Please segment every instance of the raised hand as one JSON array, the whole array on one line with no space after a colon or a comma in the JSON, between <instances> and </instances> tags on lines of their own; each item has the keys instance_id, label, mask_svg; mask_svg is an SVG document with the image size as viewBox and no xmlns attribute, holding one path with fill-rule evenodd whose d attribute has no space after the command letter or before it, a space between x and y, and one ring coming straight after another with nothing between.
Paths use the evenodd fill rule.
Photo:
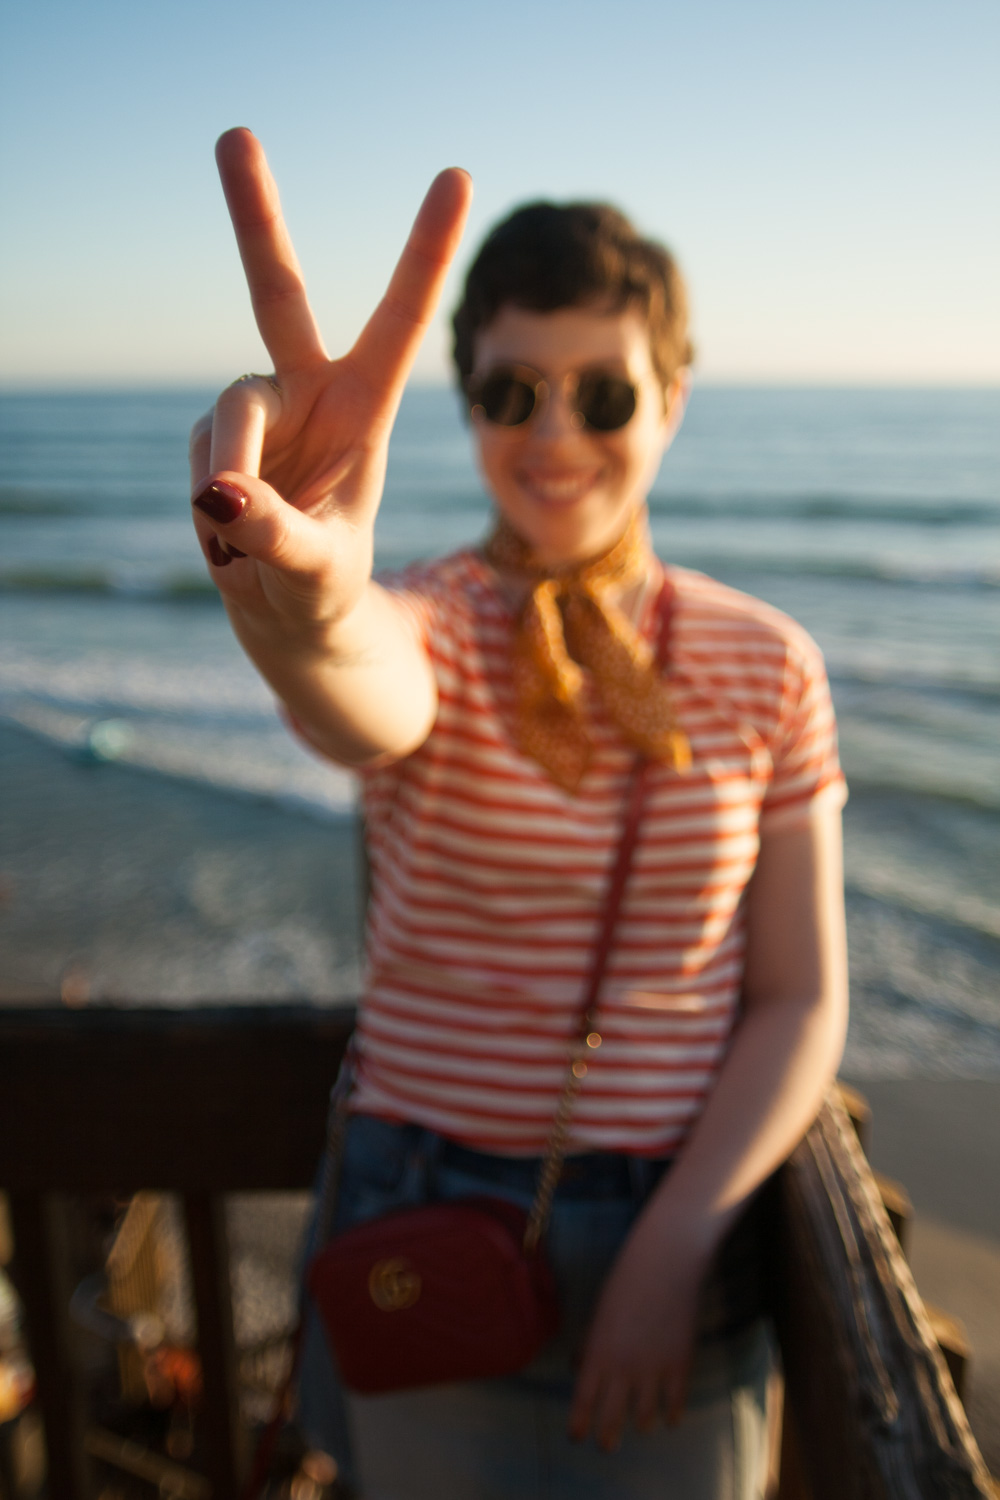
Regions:
<instances>
[{"instance_id":1,"label":"raised hand","mask_svg":"<svg viewBox=\"0 0 1000 1500\"><path fill-rule=\"evenodd\" d=\"M308 302L302 275L281 212L277 191L260 144L248 130L235 129L219 138L217 160L261 336L272 358L278 391L264 379L240 382L228 388L192 434L192 481L196 497L216 478L245 493L236 524L220 525L227 505L203 503L197 525L204 546L214 534L247 554L250 563L217 580L225 593L249 604L259 590L276 608L330 609L333 583L337 609L349 608L368 574L356 575L381 494L389 433L410 367L436 306L447 269L458 243L471 194L470 178L456 168L441 173L428 192L385 295L352 349L340 359L329 360Z\"/></svg>"},{"instance_id":2,"label":"raised hand","mask_svg":"<svg viewBox=\"0 0 1000 1500\"><path fill-rule=\"evenodd\" d=\"M236 128L221 136L217 148L218 164L261 336L274 362L274 375L237 380L194 428L191 439L192 490L196 530L238 637L277 691L311 722L324 718L323 693L303 684L306 656L313 651L312 677L338 653L366 651L372 631L385 647L386 610L365 600L371 572L373 524L383 486L389 435L409 370L434 312L451 259L457 247L471 196L471 181L464 171L449 168L435 179L422 205L386 292L349 353L331 361L322 342L262 147L250 131ZM394 747L399 735L388 731L345 741L344 759L360 758ZM356 616L354 632L338 648L324 632Z\"/></svg>"}]
</instances>

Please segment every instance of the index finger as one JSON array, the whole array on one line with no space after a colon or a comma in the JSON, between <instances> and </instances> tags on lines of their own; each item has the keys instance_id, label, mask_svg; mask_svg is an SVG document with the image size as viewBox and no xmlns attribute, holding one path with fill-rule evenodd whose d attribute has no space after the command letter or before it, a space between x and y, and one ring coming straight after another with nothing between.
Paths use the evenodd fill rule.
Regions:
<instances>
[{"instance_id":1,"label":"index finger","mask_svg":"<svg viewBox=\"0 0 1000 1500\"><path fill-rule=\"evenodd\" d=\"M216 144L216 159L249 289L257 326L279 374L306 368L328 358L307 297L302 273L282 214L278 191L259 140L245 127L225 131Z\"/></svg>"}]
</instances>

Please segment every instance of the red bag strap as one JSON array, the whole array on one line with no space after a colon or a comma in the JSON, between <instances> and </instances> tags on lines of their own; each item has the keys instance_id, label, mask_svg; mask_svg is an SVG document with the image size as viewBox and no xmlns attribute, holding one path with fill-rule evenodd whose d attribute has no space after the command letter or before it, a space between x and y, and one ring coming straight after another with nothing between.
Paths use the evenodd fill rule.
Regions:
<instances>
[{"instance_id":1,"label":"red bag strap","mask_svg":"<svg viewBox=\"0 0 1000 1500\"><path fill-rule=\"evenodd\" d=\"M605 892L601 924L584 991L578 1030L570 1049L569 1067L547 1145L525 1233L524 1248L529 1252L536 1250L546 1229L565 1154L571 1117L579 1089L588 1071L587 1055L600 1047L602 1040L597 1024L600 992L615 938L624 892L632 866L647 795L651 763L645 756L639 756L630 774L617 853ZM662 672L667 670L675 591L664 573L657 603L658 620L657 659Z\"/></svg>"}]
</instances>

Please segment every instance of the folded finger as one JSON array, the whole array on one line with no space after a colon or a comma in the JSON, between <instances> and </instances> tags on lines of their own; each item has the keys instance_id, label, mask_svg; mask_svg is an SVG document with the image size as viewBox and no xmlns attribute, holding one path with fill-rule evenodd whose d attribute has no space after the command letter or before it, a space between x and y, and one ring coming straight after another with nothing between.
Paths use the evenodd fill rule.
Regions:
<instances>
[{"instance_id":1,"label":"folded finger","mask_svg":"<svg viewBox=\"0 0 1000 1500\"><path fill-rule=\"evenodd\" d=\"M248 129L238 128L223 133L216 145L216 159L247 280L257 325L278 372L304 369L326 359L326 351L307 298L303 276L282 214L278 190L259 142Z\"/></svg>"},{"instance_id":2,"label":"folded finger","mask_svg":"<svg viewBox=\"0 0 1000 1500\"><path fill-rule=\"evenodd\" d=\"M602 1378L600 1371L585 1362L575 1386L569 1421L569 1434L575 1441L583 1441L590 1431L596 1406L601 1392Z\"/></svg>"},{"instance_id":3,"label":"folded finger","mask_svg":"<svg viewBox=\"0 0 1000 1500\"><path fill-rule=\"evenodd\" d=\"M304 578L315 577L324 570L329 560L328 540L322 525L288 504L267 483L252 475L214 470L192 500L197 519L196 525L203 543L215 563L216 557L206 530L211 532L227 555L249 556L286 574Z\"/></svg>"},{"instance_id":4,"label":"folded finger","mask_svg":"<svg viewBox=\"0 0 1000 1500\"><path fill-rule=\"evenodd\" d=\"M211 432L210 472L229 470L255 476L259 475L265 433L281 414L281 398L266 377L241 377L220 394L214 410Z\"/></svg>"},{"instance_id":5,"label":"folded finger","mask_svg":"<svg viewBox=\"0 0 1000 1500\"><path fill-rule=\"evenodd\" d=\"M630 1392L629 1385L623 1376L617 1375L606 1381L594 1418L594 1431L599 1446L607 1452L615 1451L620 1445L628 1415Z\"/></svg>"},{"instance_id":6,"label":"folded finger","mask_svg":"<svg viewBox=\"0 0 1000 1500\"><path fill-rule=\"evenodd\" d=\"M189 462L191 493L196 494L205 484L211 471L210 455L211 451L211 435L212 415L210 413L196 424L192 431L189 443Z\"/></svg>"},{"instance_id":7,"label":"folded finger","mask_svg":"<svg viewBox=\"0 0 1000 1500\"><path fill-rule=\"evenodd\" d=\"M206 412L193 424L190 435L189 446L193 444L206 433L210 433L214 415L214 406Z\"/></svg>"},{"instance_id":8,"label":"folded finger","mask_svg":"<svg viewBox=\"0 0 1000 1500\"><path fill-rule=\"evenodd\" d=\"M439 173L428 190L385 294L357 340L351 357L367 386L393 406L398 401L416 353L437 306L449 266L458 247L472 197L471 177L460 168L451 168Z\"/></svg>"},{"instance_id":9,"label":"folded finger","mask_svg":"<svg viewBox=\"0 0 1000 1500\"><path fill-rule=\"evenodd\" d=\"M634 1401L634 1412L636 1426L640 1432L648 1432L663 1418L666 1408L663 1401L663 1385L656 1375L642 1380L637 1389Z\"/></svg>"},{"instance_id":10,"label":"folded finger","mask_svg":"<svg viewBox=\"0 0 1000 1500\"><path fill-rule=\"evenodd\" d=\"M673 1372L664 1381L663 1404L666 1424L672 1426L677 1425L683 1417L687 1401L690 1368L689 1364Z\"/></svg>"}]
</instances>

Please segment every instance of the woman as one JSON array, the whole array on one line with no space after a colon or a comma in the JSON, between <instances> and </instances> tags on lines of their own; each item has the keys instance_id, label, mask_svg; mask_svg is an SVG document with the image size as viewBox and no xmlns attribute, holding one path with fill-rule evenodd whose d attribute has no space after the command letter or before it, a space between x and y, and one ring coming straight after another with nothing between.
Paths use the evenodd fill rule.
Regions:
<instances>
[{"instance_id":1,"label":"woman","mask_svg":"<svg viewBox=\"0 0 1000 1500\"><path fill-rule=\"evenodd\" d=\"M634 867L601 1001L601 1039L575 1103L570 1148L548 1235L563 1315L560 1337L519 1377L347 1400L363 1492L371 1500L436 1495L748 1496L762 1492L769 1337L752 1299L706 1328L706 1286L724 1298L740 1274L718 1269L720 1248L759 1186L807 1129L838 1063L846 1024L846 988L839 841L843 789L822 662L808 637L778 612L683 569L663 569L649 549L644 497L684 411L688 358L683 287L670 259L609 209L533 207L499 226L474 265L456 323L456 350L482 474L499 516L485 548L416 568L384 587L371 581L372 531L394 411L459 237L471 189L465 173L445 171L433 183L384 299L346 357L329 362L311 314L262 151L248 131L230 131L219 143L220 168L258 319L276 374L237 381L192 435L195 525L238 638L313 746L362 773L374 877L359 1063L339 1207L340 1227L411 1201L489 1191L528 1203L557 1100L631 765L640 750L656 762ZM303 1415L327 1442L337 1401L318 1373L325 1356L314 1324L303 1379ZM664 577L672 605L668 676L657 668L652 645Z\"/></svg>"}]
</instances>

